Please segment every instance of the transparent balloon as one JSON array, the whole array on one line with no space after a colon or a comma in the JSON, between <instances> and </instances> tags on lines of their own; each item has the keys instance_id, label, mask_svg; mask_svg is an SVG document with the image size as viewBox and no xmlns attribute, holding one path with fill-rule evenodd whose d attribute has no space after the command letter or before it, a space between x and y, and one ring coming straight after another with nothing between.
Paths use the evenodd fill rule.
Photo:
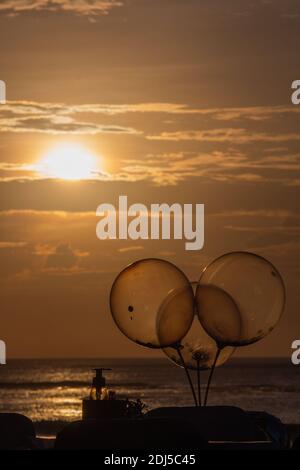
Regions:
<instances>
[{"instance_id":1,"label":"transparent balloon","mask_svg":"<svg viewBox=\"0 0 300 470\"><path fill-rule=\"evenodd\" d=\"M164 347L179 341L186 334L193 320L194 310L193 311L194 301L193 291L187 278L184 273L171 263L160 259L145 259L136 262L125 268L117 277L112 286L110 296L110 307L112 315L116 324L123 334L133 341L143 346L154 348ZM157 330L157 319L160 307L172 289L180 290L180 304L177 309L169 309L162 322L164 331L169 330L163 338L159 338Z\"/></svg>"},{"instance_id":2,"label":"transparent balloon","mask_svg":"<svg viewBox=\"0 0 300 470\"><path fill-rule=\"evenodd\" d=\"M281 276L275 267L267 260L255 254L244 252L233 252L222 256L218 258L205 268L200 278L196 293L196 299L198 306L197 312L201 323L208 334L218 341L235 346L243 346L259 341L273 330L283 314L285 302L285 288ZM223 302L224 308L218 305L218 300L214 289L218 289L222 293L228 296L227 301ZM230 308L230 303L236 306L240 316L240 328L238 324L238 316L234 314L234 309Z\"/></svg>"},{"instance_id":3,"label":"transparent balloon","mask_svg":"<svg viewBox=\"0 0 300 470\"><path fill-rule=\"evenodd\" d=\"M207 370L212 368L218 351L218 346L215 340L207 334L202 326L196 313L196 305L194 302L194 318L191 326L186 335L181 339L180 343L175 344L171 347L164 348L163 351L174 363L182 367L185 365L188 369L195 370ZM161 328L164 317L168 315L168 311L176 307L181 302L182 292L174 290L170 293L168 297L163 303L160 310L158 334L161 338L165 333L163 328ZM216 362L216 366L222 365L230 358L234 351L234 347L223 347Z\"/></svg>"},{"instance_id":4,"label":"transparent balloon","mask_svg":"<svg viewBox=\"0 0 300 470\"><path fill-rule=\"evenodd\" d=\"M195 298L198 316L204 329L215 341L220 348L227 345L234 345L241 339L242 331L242 319L237 305L229 294L222 289L213 285L198 285L195 294Z\"/></svg>"},{"instance_id":5,"label":"transparent balloon","mask_svg":"<svg viewBox=\"0 0 300 470\"><path fill-rule=\"evenodd\" d=\"M172 290L163 301L158 312L156 326L158 340L161 347L177 344L187 333L192 323L194 316L194 306L195 308L194 293L190 283L189 285Z\"/></svg>"}]
</instances>

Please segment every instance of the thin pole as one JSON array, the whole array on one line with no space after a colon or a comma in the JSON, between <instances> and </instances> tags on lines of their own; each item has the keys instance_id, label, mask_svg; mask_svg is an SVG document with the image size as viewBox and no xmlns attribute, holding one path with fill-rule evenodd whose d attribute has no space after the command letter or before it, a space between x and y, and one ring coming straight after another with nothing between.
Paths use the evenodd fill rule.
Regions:
<instances>
[{"instance_id":1,"label":"thin pole","mask_svg":"<svg viewBox=\"0 0 300 470\"><path fill-rule=\"evenodd\" d=\"M181 352L180 350L180 346L179 345L176 349L181 361L183 366L189 383L194 400L195 404L195 406L198 406L197 400L194 388L189 372L187 368Z\"/></svg>"},{"instance_id":2,"label":"thin pole","mask_svg":"<svg viewBox=\"0 0 300 470\"><path fill-rule=\"evenodd\" d=\"M207 404L208 396L211 383L211 382L216 365L218 359L222 348L218 347L218 350L217 350L213 365L211 369L207 385L206 390L204 402L204 406L208 405Z\"/></svg>"},{"instance_id":3,"label":"thin pole","mask_svg":"<svg viewBox=\"0 0 300 470\"><path fill-rule=\"evenodd\" d=\"M197 360L197 378L198 394L198 406L202 407L201 391L200 374L200 362L201 361Z\"/></svg>"}]
</instances>

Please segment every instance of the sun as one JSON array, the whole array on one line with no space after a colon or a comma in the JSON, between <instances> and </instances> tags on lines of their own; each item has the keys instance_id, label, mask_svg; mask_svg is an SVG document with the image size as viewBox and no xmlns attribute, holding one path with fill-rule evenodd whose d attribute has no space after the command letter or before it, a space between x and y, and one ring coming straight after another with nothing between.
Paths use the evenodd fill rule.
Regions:
<instances>
[{"instance_id":1,"label":"sun","mask_svg":"<svg viewBox=\"0 0 300 470\"><path fill-rule=\"evenodd\" d=\"M48 177L72 181L73 180L91 179L96 169L96 165L97 161L96 157L87 150L79 145L75 144L60 144L46 153L38 165L40 173Z\"/></svg>"}]
</instances>

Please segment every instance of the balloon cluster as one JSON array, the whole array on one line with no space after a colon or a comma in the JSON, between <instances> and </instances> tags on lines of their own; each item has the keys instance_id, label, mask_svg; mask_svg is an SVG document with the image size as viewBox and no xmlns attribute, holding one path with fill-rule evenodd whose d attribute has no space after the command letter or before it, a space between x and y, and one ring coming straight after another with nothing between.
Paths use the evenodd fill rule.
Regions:
<instances>
[{"instance_id":1,"label":"balloon cluster","mask_svg":"<svg viewBox=\"0 0 300 470\"><path fill-rule=\"evenodd\" d=\"M116 278L111 289L110 300L111 313L116 324L122 333L137 344L151 348L161 348L168 357L179 366L198 371L212 369L225 363L233 353L236 347L248 345L260 340L273 330L280 319L285 306L285 288L280 274L270 262L258 255L246 252L233 252L219 257L203 269L198 282L190 282L184 273L172 263L159 259L144 259L136 262L125 268Z\"/></svg>"}]
</instances>

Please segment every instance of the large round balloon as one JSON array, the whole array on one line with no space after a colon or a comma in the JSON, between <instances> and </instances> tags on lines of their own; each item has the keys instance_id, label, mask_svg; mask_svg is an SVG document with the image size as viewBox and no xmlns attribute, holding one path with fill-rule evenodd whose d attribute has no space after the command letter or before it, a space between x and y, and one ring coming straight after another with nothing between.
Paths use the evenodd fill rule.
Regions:
<instances>
[{"instance_id":1,"label":"large round balloon","mask_svg":"<svg viewBox=\"0 0 300 470\"><path fill-rule=\"evenodd\" d=\"M227 292L220 288L213 285L203 285L199 284L196 289L195 298L198 316L204 329L210 334L220 348L229 345L235 345L241 338L243 325L241 316L237 305L231 296Z\"/></svg>"},{"instance_id":2,"label":"large round balloon","mask_svg":"<svg viewBox=\"0 0 300 470\"><path fill-rule=\"evenodd\" d=\"M182 367L184 366L182 358L187 368L195 370L207 370L212 367L218 350L218 346L215 340L208 335L200 323L199 319L195 312L193 322L189 330L179 343L167 348L162 349L166 355L176 364ZM173 310L177 304L181 304L182 293L179 291L172 291L162 305L160 310L158 334L162 339L167 334L167 330L161 327L164 322L164 317L169 317L169 311ZM223 347L217 361L216 366L219 366L226 362L233 353L235 348L229 347Z\"/></svg>"},{"instance_id":3,"label":"large round balloon","mask_svg":"<svg viewBox=\"0 0 300 470\"><path fill-rule=\"evenodd\" d=\"M124 335L133 341L143 346L154 348L164 347L177 342L186 334L193 320L194 310L194 294L189 282L184 273L171 263L160 259L145 259L136 262L125 268L117 277L112 286L110 296L110 309L115 322ZM181 294L180 298L181 304L177 309L169 310L164 319L162 329L170 328L169 332L164 336L163 341L158 337L157 320L160 307L169 294L173 289L180 290Z\"/></svg>"},{"instance_id":4,"label":"large round balloon","mask_svg":"<svg viewBox=\"0 0 300 470\"><path fill-rule=\"evenodd\" d=\"M233 252L222 256L218 258L205 268L200 278L196 294L199 318L201 323L209 335L217 341L224 339L224 343L234 346L241 346L253 343L261 339L273 330L280 319L284 310L285 300L285 289L283 281L278 271L270 262L258 255L246 252ZM220 289L220 298L224 292L228 297L227 308L219 308L214 289ZM239 329L237 320L238 316L233 313L229 299L235 304L239 313L241 323Z\"/></svg>"},{"instance_id":5,"label":"large round balloon","mask_svg":"<svg viewBox=\"0 0 300 470\"><path fill-rule=\"evenodd\" d=\"M173 345L177 345L187 332L193 321L195 304L194 293L192 286L189 284L182 287L172 290L164 299L159 309L156 322L156 328L159 344L163 347Z\"/></svg>"}]
</instances>

